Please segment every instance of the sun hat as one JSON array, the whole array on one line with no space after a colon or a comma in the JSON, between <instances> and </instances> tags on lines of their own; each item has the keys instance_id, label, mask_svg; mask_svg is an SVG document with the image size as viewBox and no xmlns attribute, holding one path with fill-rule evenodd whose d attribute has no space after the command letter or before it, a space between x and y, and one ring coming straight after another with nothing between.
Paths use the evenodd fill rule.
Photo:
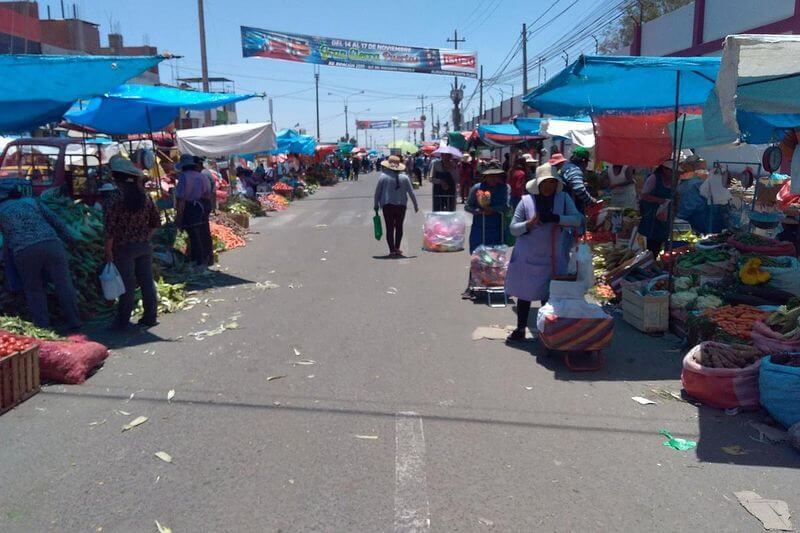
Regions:
<instances>
[{"instance_id":1,"label":"sun hat","mask_svg":"<svg viewBox=\"0 0 800 533\"><path fill-rule=\"evenodd\" d=\"M192 166L196 167L198 163L197 159L193 156L189 154L182 154L177 164L174 165L177 170L183 170L184 167L188 166Z\"/></svg>"},{"instance_id":2,"label":"sun hat","mask_svg":"<svg viewBox=\"0 0 800 533\"><path fill-rule=\"evenodd\" d=\"M144 177L143 171L135 166L131 160L121 155L118 154L113 156L109 160L109 167L112 173L118 173L125 174L132 177Z\"/></svg>"},{"instance_id":3,"label":"sun hat","mask_svg":"<svg viewBox=\"0 0 800 533\"><path fill-rule=\"evenodd\" d=\"M392 155L381 162L381 166L390 170L401 172L405 170L406 166L402 162L401 158L396 155Z\"/></svg>"},{"instance_id":4,"label":"sun hat","mask_svg":"<svg viewBox=\"0 0 800 533\"><path fill-rule=\"evenodd\" d=\"M554 172L555 169L548 163L537 168L536 177L526 183L526 189L530 194L535 195L539 193L539 188L540 184L549 179L555 179L557 182L557 187L556 192L561 192L563 189L563 183Z\"/></svg>"},{"instance_id":5,"label":"sun hat","mask_svg":"<svg viewBox=\"0 0 800 533\"><path fill-rule=\"evenodd\" d=\"M528 153L524 153L521 157L525 164L538 164L538 160L533 157L532 155Z\"/></svg>"},{"instance_id":6,"label":"sun hat","mask_svg":"<svg viewBox=\"0 0 800 533\"><path fill-rule=\"evenodd\" d=\"M481 167L479 172L482 176L495 175L503 175L506 173L503 169L501 164L496 160L491 160Z\"/></svg>"},{"instance_id":7,"label":"sun hat","mask_svg":"<svg viewBox=\"0 0 800 533\"><path fill-rule=\"evenodd\" d=\"M676 167L675 162L673 159L669 159L658 165L674 172Z\"/></svg>"},{"instance_id":8,"label":"sun hat","mask_svg":"<svg viewBox=\"0 0 800 533\"><path fill-rule=\"evenodd\" d=\"M461 160L461 161L465 163L469 163L472 161L472 157L468 154L467 155L466 153L462 155Z\"/></svg>"},{"instance_id":9,"label":"sun hat","mask_svg":"<svg viewBox=\"0 0 800 533\"><path fill-rule=\"evenodd\" d=\"M567 162L567 160L564 156L564 155L560 153L556 153L548 161L549 165L553 166Z\"/></svg>"}]
</instances>

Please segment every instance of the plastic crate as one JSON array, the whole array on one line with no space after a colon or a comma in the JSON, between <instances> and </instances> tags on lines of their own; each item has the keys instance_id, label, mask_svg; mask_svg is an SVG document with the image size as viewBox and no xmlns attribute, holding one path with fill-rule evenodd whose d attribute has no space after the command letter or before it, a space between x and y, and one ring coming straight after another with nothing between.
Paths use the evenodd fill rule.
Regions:
<instances>
[{"instance_id":1,"label":"plastic crate","mask_svg":"<svg viewBox=\"0 0 800 533\"><path fill-rule=\"evenodd\" d=\"M0 414L4 413L37 393L40 389L39 356L39 346L35 345L25 350L0 359Z\"/></svg>"}]
</instances>

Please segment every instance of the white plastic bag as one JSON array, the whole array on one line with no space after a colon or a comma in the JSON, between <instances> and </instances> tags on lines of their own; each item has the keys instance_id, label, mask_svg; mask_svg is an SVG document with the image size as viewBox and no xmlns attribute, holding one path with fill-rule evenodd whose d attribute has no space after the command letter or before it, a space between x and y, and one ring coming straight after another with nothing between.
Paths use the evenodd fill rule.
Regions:
<instances>
[{"instance_id":1,"label":"white plastic bag","mask_svg":"<svg viewBox=\"0 0 800 533\"><path fill-rule=\"evenodd\" d=\"M565 318L581 318L594 319L611 318L599 305L587 302L584 298L553 298L551 294L551 297L547 304L540 308L537 315L537 329L542 332L543 330L547 316L553 316Z\"/></svg>"},{"instance_id":2,"label":"white plastic bag","mask_svg":"<svg viewBox=\"0 0 800 533\"><path fill-rule=\"evenodd\" d=\"M113 263L109 262L104 267L100 275L100 279L103 292L105 299L111 301L115 300L126 292L123 280L116 267Z\"/></svg>"}]
</instances>

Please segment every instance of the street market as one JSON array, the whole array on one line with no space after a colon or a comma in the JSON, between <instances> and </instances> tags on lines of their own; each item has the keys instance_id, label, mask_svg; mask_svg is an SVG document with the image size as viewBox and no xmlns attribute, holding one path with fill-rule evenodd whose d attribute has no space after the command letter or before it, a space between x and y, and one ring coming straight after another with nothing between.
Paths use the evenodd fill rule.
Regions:
<instances>
[{"instance_id":1,"label":"street market","mask_svg":"<svg viewBox=\"0 0 800 533\"><path fill-rule=\"evenodd\" d=\"M791 484L800 463L800 70L800 35L731 32L720 37L720 55L577 54L529 88L527 55L522 96L510 100L510 113L484 113L484 75L473 52L453 50L407 47L406 56L370 53L376 43L276 32L241 25L241 55L248 63L313 62L316 94L316 136L295 116L274 120L272 90L210 90L205 63L201 88L140 83L154 69L178 66L179 55L0 54L0 67L13 74L0 81L0 179L0 448L4 479L21 479L0 490L0 531L356 530L645 530L653 527L792 531L800 503ZM451 75L452 122L440 125L422 99L418 118L365 119L370 110L348 111L348 98L377 107L389 96L341 89L345 136L320 135L319 67L353 66L357 75ZM23 492L23 468L35 470L37 460L58 479ZM476 79L481 118L461 120L471 102L457 78ZM221 120L238 104L270 108L244 121ZM163 490L180 491L190 500L221 494L215 503L182 502L172 510ZM87 495L89 505L74 513L70 484ZM372 482L386 470L381 453L391 456L389 489ZM136 462L154 454L163 468L154 473ZM452 490L475 511L442 496ZM125 472L102 473L101 459ZM550 490L556 499L534 504ZM461 57L449 63L432 53Z\"/></svg>"}]
</instances>

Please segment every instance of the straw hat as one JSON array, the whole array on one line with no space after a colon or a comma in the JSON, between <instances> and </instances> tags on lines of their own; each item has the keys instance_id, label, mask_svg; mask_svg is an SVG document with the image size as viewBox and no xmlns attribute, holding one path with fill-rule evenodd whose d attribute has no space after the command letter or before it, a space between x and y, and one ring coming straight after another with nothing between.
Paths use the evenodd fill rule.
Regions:
<instances>
[{"instance_id":1,"label":"straw hat","mask_svg":"<svg viewBox=\"0 0 800 533\"><path fill-rule=\"evenodd\" d=\"M467 155L466 153L462 155L461 160L461 161L465 163L469 163L472 162L472 158L468 153Z\"/></svg>"},{"instance_id":2,"label":"straw hat","mask_svg":"<svg viewBox=\"0 0 800 533\"><path fill-rule=\"evenodd\" d=\"M383 161L382 160L381 166L390 170L400 172L405 171L406 167L402 162L401 158L395 155L391 155Z\"/></svg>"},{"instance_id":3,"label":"straw hat","mask_svg":"<svg viewBox=\"0 0 800 533\"><path fill-rule=\"evenodd\" d=\"M527 153L523 153L521 157L522 159L527 165L538 164L538 160L534 158L531 154Z\"/></svg>"},{"instance_id":4,"label":"straw hat","mask_svg":"<svg viewBox=\"0 0 800 533\"><path fill-rule=\"evenodd\" d=\"M118 154L111 157L109 161L109 166L112 173L118 173L127 175L131 177L143 177L144 175L142 171L134 165L131 160L121 155Z\"/></svg>"},{"instance_id":5,"label":"straw hat","mask_svg":"<svg viewBox=\"0 0 800 533\"><path fill-rule=\"evenodd\" d=\"M563 184L555 173L555 169L548 163L537 168L536 177L526 183L526 189L530 194L535 195L539 193L539 188L540 184L549 179L553 179L557 181L557 187L556 192L561 192L563 189Z\"/></svg>"}]
</instances>

